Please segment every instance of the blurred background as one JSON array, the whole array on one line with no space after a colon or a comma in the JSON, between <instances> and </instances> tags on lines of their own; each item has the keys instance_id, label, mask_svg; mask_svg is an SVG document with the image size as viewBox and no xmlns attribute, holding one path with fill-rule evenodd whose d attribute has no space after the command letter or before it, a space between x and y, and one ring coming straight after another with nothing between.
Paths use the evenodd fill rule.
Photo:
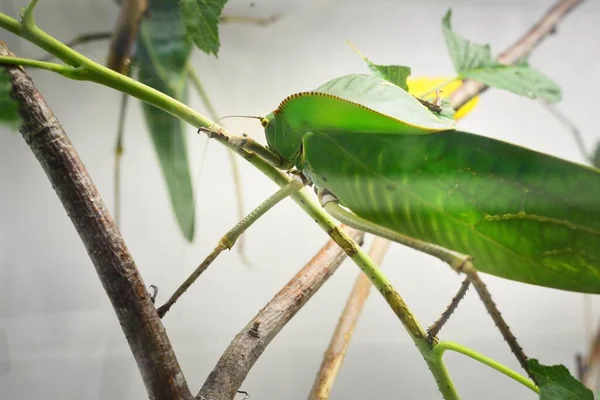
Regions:
<instances>
[{"instance_id":1,"label":"blurred background","mask_svg":"<svg viewBox=\"0 0 600 400\"><path fill-rule=\"evenodd\" d=\"M18 133L0 127L0 399L141 399L147 395L123 333L81 242L38 162ZM368 71L363 61L344 42L348 38L375 63L410 65L414 76L452 76L454 71L441 32L441 19L450 6L453 10L453 26L458 33L481 43L491 43L495 55L511 44L545 13L554 1L447 0L407 1L316 1L230 0L224 14L281 18L267 27L233 23L220 26L221 46L218 59L194 51L193 64L219 114L266 115L288 94L312 89L337 76ZM291 200L284 200L245 234L247 253L254 267L243 266L237 251L224 252L163 320L192 392L196 393L233 337L314 254L329 239ZM216 245L218 239L238 221L230 166L225 148L188 128L189 155L197 194L196 237L191 245L184 239L173 216L165 185L138 101L131 101L126 122L122 201L122 232L147 285L158 285L160 305ZM332 399L400 398L409 399L436 399L440 397L428 369L398 320L377 293L371 294L332 394ZM255 399L306 399L338 318L359 270L347 261L271 343L242 386ZM528 355L546 364L564 364L575 374L575 353L587 351L586 323L595 326L600 313L600 299L591 297L593 319L586 321L583 295L531 286L483 275L494 299ZM591 153L600 137L596 112L600 90L600 2L589 0L572 12L528 60L563 88L563 100L558 106L579 128ZM113 205L113 158L120 94L95 84L70 81L47 72L28 71L69 135L110 209ZM500 139L577 162L585 162L570 133L537 102L498 90L489 90L472 113L458 124L461 129ZM392 246L382 266L424 326L435 321L463 280L441 262L396 244ZM85 32L108 31L114 27L119 9L113 1L43 0L36 9L36 20L43 29L65 42ZM469 293L439 337L467 345L518 370L518 364L473 291ZM535 399L535 395L523 386L467 358L447 352L447 365L463 399ZM272 182L240 159L244 206L249 211L277 189ZM24 41L0 30L0 38L20 57L40 57L44 53ZM262 128L256 120L228 119L225 124L235 133L244 132L263 142ZM100 62L106 61L107 40L82 46L78 50ZM0 11L16 17L26 0L0 0ZM190 91L190 106L205 112L197 95Z\"/></svg>"}]
</instances>

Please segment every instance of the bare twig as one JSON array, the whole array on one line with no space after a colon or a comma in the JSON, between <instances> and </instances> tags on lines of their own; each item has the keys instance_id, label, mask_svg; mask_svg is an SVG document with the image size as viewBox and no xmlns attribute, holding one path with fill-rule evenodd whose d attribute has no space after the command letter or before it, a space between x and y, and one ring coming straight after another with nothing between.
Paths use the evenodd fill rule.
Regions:
<instances>
[{"instance_id":1,"label":"bare twig","mask_svg":"<svg viewBox=\"0 0 600 400\"><path fill-rule=\"evenodd\" d=\"M431 342L436 338L441 329L456 309L468 290L471 283L468 277L462 283L456 295L452 299L450 303L446 309L442 314L439 319L434 322L427 330L427 334L428 338Z\"/></svg>"},{"instance_id":2,"label":"bare twig","mask_svg":"<svg viewBox=\"0 0 600 400\"><path fill-rule=\"evenodd\" d=\"M155 310L139 272L127 247L90 176L62 127L30 79L21 67L6 66L12 81L14 97L20 102L23 124L20 129L23 137L42 166L81 238L94 265L98 275L111 302L136 360L150 398L155 399L192 399L191 395L168 338ZM12 55L4 44L0 41L0 55Z\"/></svg>"},{"instance_id":3,"label":"bare twig","mask_svg":"<svg viewBox=\"0 0 600 400\"><path fill-rule=\"evenodd\" d=\"M329 241L309 263L301 269L298 273L238 334L226 350L204 384L196 398L211 400L229 400L234 397L249 371L271 341L332 274L346 257L346 253L334 241ZM356 241L362 241L363 233L349 228L344 228Z\"/></svg>"},{"instance_id":4,"label":"bare twig","mask_svg":"<svg viewBox=\"0 0 600 400\"><path fill-rule=\"evenodd\" d=\"M113 197L114 195L113 207L114 219L118 228L120 228L121 212L121 185L122 159L124 151L124 147L123 143L124 141L125 121L129 95L122 93L121 96L121 101L117 131L117 137L115 145L114 154Z\"/></svg>"},{"instance_id":5,"label":"bare twig","mask_svg":"<svg viewBox=\"0 0 600 400\"><path fill-rule=\"evenodd\" d=\"M112 38L109 47L109 51L107 59L107 67L113 70L126 75L128 71L134 44L137 39L139 27L148 7L147 0L124 0L122 4L115 28L112 33Z\"/></svg>"},{"instance_id":6,"label":"bare twig","mask_svg":"<svg viewBox=\"0 0 600 400\"><path fill-rule=\"evenodd\" d=\"M593 340L590 344L588 356L578 356L578 366L580 370L580 377L579 377L583 384L594 391L597 391L600 384L600 328L599 328Z\"/></svg>"},{"instance_id":7,"label":"bare twig","mask_svg":"<svg viewBox=\"0 0 600 400\"><path fill-rule=\"evenodd\" d=\"M581 4L584 0L561 0L554 5L542 18L542 19L520 38L516 43L499 55L498 62L505 64L513 64L527 55L544 39L550 34L554 33L559 22L571 11L577 6ZM454 109L458 109L474 97L486 90L489 86L470 80L465 80L461 86L451 95L451 102Z\"/></svg>"},{"instance_id":8,"label":"bare twig","mask_svg":"<svg viewBox=\"0 0 600 400\"><path fill-rule=\"evenodd\" d=\"M308 398L312 400L324 400L328 399L339 370L344 359L357 323L372 286L370 280L361 272L357 278L354 286L349 297L324 356L321 366L313 385L311 392ZM376 237L368 254L376 264L380 265L390 245L390 241L382 238Z\"/></svg>"},{"instance_id":9,"label":"bare twig","mask_svg":"<svg viewBox=\"0 0 600 400\"><path fill-rule=\"evenodd\" d=\"M220 17L220 23L234 23L249 24L261 26L266 26L270 25L279 20L281 16L279 14L275 14L267 17L259 17L240 15L224 15Z\"/></svg>"}]
</instances>

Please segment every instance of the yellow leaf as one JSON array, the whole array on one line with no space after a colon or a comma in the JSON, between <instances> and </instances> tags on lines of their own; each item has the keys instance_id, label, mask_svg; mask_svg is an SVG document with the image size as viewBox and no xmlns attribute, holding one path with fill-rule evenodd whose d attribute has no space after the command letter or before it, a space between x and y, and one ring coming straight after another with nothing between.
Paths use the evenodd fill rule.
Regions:
<instances>
[{"instance_id":1,"label":"yellow leaf","mask_svg":"<svg viewBox=\"0 0 600 400\"><path fill-rule=\"evenodd\" d=\"M447 82L451 78L447 77L439 77L434 78L428 77L421 77L413 78L409 77L407 81L409 92L410 93L417 96L427 92ZM476 96L455 112L455 119L458 120L462 118L474 109L479 101L479 96ZM447 98L462 85L462 80L455 80L445 85L440 88L442 97ZM424 98L426 100L435 100L436 93L432 93Z\"/></svg>"}]
</instances>

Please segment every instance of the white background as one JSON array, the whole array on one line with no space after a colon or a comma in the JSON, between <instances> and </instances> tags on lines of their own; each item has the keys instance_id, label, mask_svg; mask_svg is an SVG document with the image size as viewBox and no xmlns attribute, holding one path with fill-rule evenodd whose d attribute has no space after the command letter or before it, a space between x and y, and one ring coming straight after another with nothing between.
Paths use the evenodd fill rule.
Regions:
<instances>
[{"instance_id":1,"label":"white background","mask_svg":"<svg viewBox=\"0 0 600 400\"><path fill-rule=\"evenodd\" d=\"M141 399L147 395L117 320L81 242L40 167L19 134L0 129L0 399ZM258 15L283 14L279 22L267 27L230 24L222 27L219 60L195 52L193 62L220 114L267 114L290 93L313 89L331 78L348 73L367 72L364 62L344 44L348 38L375 62L411 65L414 75L450 75L453 70L441 35L440 21L448 6L454 9L453 23L459 33L482 42L490 42L497 53L515 40L543 14L552 1L277 1L255 0L255 8L240 0L226 7L229 14ZM224 253L163 320L192 390L195 394L232 338L327 240L326 235L288 199L253 226L245 237L254 270L242 265L236 251ZM225 150L218 143L210 143L198 185L196 240L190 245L184 241L173 218L158 163L135 99L128 115L125 145L122 231L147 285L158 284L160 304L212 249L221 235L236 223L234 192ZM401 398L406 399L436 399L440 397L425 364L402 327L377 292L368 301L332 395L333 399ZM269 346L242 386L255 399L305 399L338 317L359 269L348 261ZM529 286L484 275L496 301L527 353L547 364L563 363L574 372L574 355L586 348L583 295ZM600 2L590 0L571 14L529 60L561 85L565 95L560 107L579 126L591 150L600 136L597 126L600 60ZM30 71L37 85L64 126L108 204L112 209L112 155L120 94L94 84L69 81L47 72ZM461 125L463 129L499 138L575 161L583 161L571 136L536 102L501 91L489 91L478 107ZM462 281L441 262L394 244L386 258L383 268L424 325L434 321ZM81 33L112 29L118 10L113 1L71 0L44 0L36 10L39 25L64 41ZM518 370L517 364L474 293L469 293L441 336L465 344ZM515 382L468 359L449 353L445 359L463 399L535 399L535 395ZM276 190L274 184L240 159L246 210L255 206ZM189 127L190 155L196 177L207 140ZM0 36L20 56L38 57L42 52L3 31ZM255 120L229 120L226 125L236 132L246 132L262 141L261 127ZM87 45L82 51L101 62L106 58L106 42ZM0 10L15 16L26 0L0 0ZM192 94L191 105L204 112L197 97ZM600 314L597 298L594 316Z\"/></svg>"}]
</instances>

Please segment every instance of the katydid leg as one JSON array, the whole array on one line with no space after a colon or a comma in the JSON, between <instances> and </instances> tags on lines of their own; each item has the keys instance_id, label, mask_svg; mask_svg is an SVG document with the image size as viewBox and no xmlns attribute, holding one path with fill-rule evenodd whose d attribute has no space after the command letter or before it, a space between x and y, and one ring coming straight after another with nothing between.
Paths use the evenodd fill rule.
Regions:
<instances>
[{"instance_id":1,"label":"katydid leg","mask_svg":"<svg viewBox=\"0 0 600 400\"><path fill-rule=\"evenodd\" d=\"M158 308L157 312L161 318L166 314L173 305L195 281L210 265L223 250L232 248L238 238L255 222L269 210L281 201L301 189L304 185L302 178L298 176L271 196L252 211L221 238L215 248L180 286L173 294L165 304Z\"/></svg>"},{"instance_id":2,"label":"katydid leg","mask_svg":"<svg viewBox=\"0 0 600 400\"><path fill-rule=\"evenodd\" d=\"M528 358L507 325L491 298L489 291L479 277L469 257L430 243L425 242L403 235L357 216L341 207L334 195L328 192L321 192L319 196L325 210L340 222L349 226L396 242L433 256L449 264L455 271L464 273L475 288L490 315L522 367L535 382L534 378L530 372L527 363Z\"/></svg>"},{"instance_id":3,"label":"katydid leg","mask_svg":"<svg viewBox=\"0 0 600 400\"><path fill-rule=\"evenodd\" d=\"M449 319L453 312L454 312L465 295L471 283L469 278L467 277L462 283L456 295L452 299L450 303L446 309L442 314L427 330L427 335L430 342L434 341L443 326Z\"/></svg>"}]
</instances>

